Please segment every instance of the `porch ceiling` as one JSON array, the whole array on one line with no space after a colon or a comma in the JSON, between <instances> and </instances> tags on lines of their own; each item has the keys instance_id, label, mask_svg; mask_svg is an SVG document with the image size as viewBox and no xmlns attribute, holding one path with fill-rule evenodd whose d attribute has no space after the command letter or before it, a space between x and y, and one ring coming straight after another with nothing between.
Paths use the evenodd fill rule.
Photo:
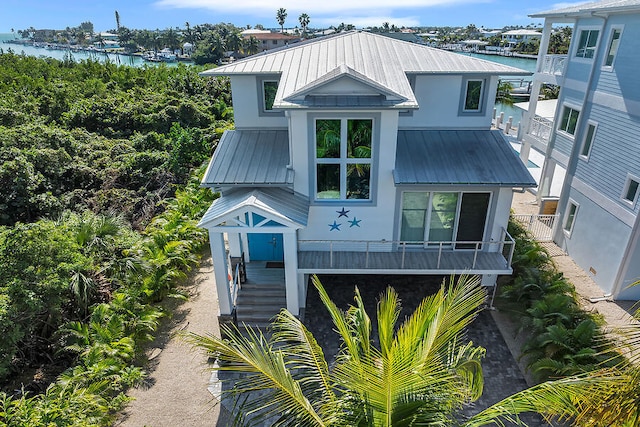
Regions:
<instances>
[{"instance_id":1,"label":"porch ceiling","mask_svg":"<svg viewBox=\"0 0 640 427\"><path fill-rule=\"evenodd\" d=\"M480 130L439 131L435 130L406 130L398 132L396 162L393 174L396 185L415 184L444 185L467 185L509 187L536 187L536 182L500 131Z\"/></svg>"}]
</instances>

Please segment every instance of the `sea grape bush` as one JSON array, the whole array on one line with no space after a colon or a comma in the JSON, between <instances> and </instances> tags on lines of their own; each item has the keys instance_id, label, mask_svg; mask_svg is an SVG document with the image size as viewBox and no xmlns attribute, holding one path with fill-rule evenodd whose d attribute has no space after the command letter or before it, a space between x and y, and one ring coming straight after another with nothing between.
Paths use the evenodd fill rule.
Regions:
<instances>
[{"instance_id":1,"label":"sea grape bush","mask_svg":"<svg viewBox=\"0 0 640 427\"><path fill-rule=\"evenodd\" d=\"M197 264L208 237L206 231L195 226L215 197L211 190L199 188L199 180L222 132L232 125L228 80L200 78L198 67L152 67L139 69L87 61L79 63L27 57L0 53L0 337L0 425L37 425L82 426L110 425L116 412L127 402L126 389L145 379L143 345L152 339L165 311L158 303L168 296L181 296L178 287Z\"/></svg>"},{"instance_id":2,"label":"sea grape bush","mask_svg":"<svg viewBox=\"0 0 640 427\"><path fill-rule=\"evenodd\" d=\"M136 68L92 61L75 62L36 58L8 53L0 55L0 225L12 225L19 221L27 223L43 217L53 219L63 211L88 209L101 213L118 212L140 230L162 208L157 204L173 193L174 184L186 183L191 168L200 166L212 153L222 132L231 126L232 114L228 79L201 78L197 73L204 68L181 65L174 67L159 66Z\"/></svg>"}]
</instances>

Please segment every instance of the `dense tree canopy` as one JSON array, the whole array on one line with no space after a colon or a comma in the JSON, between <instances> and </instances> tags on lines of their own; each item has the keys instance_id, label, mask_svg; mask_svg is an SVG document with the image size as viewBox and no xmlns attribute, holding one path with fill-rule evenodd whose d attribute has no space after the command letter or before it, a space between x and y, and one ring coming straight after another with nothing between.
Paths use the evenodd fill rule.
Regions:
<instances>
[{"instance_id":1,"label":"dense tree canopy","mask_svg":"<svg viewBox=\"0 0 640 427\"><path fill-rule=\"evenodd\" d=\"M48 425L69 426L110 425L115 412L127 401L125 390L146 377L139 365L143 343L152 338L164 311L156 304L166 296L176 294L176 288L198 262L207 232L194 226L215 197L210 190L199 189L199 180L222 132L232 125L228 80L199 77L202 68L188 66L133 68L110 63L61 61L8 54L0 54L0 337L0 425Z\"/></svg>"},{"instance_id":2,"label":"dense tree canopy","mask_svg":"<svg viewBox=\"0 0 640 427\"><path fill-rule=\"evenodd\" d=\"M87 61L80 63L38 59L10 54L0 55L0 224L10 225L18 221L29 222L41 217L54 217L66 209L88 208L97 212L117 211L136 224L148 220L157 210L157 202L172 192L172 184L185 182L191 167L200 165L212 152L221 131L228 127L232 118L227 80L205 79L197 75L200 69L187 66L136 68Z\"/></svg>"}]
</instances>

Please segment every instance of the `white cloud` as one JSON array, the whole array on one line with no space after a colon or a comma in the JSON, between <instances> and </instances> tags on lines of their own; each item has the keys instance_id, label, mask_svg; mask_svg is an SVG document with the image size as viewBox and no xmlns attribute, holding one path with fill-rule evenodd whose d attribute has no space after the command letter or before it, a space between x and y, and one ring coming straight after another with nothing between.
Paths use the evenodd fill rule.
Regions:
<instances>
[{"instance_id":1,"label":"white cloud","mask_svg":"<svg viewBox=\"0 0 640 427\"><path fill-rule=\"evenodd\" d=\"M380 27L383 23L387 22L391 25L395 25L398 27L412 27L421 25L418 17L412 16L403 17L381 16L356 16L350 15L348 16L324 16L315 20L313 22L321 27L335 26L341 23L350 24L360 28L372 27L375 26Z\"/></svg>"},{"instance_id":2,"label":"white cloud","mask_svg":"<svg viewBox=\"0 0 640 427\"><path fill-rule=\"evenodd\" d=\"M570 2L559 2L554 4L549 8L545 10L550 10L561 9L571 7L582 4L588 3L591 1L587 1L583 0L584 1Z\"/></svg>"},{"instance_id":3,"label":"white cloud","mask_svg":"<svg viewBox=\"0 0 640 427\"><path fill-rule=\"evenodd\" d=\"M347 13L351 16L373 13L380 14L380 10L385 14L389 14L390 10L398 10L410 8L425 8L435 6L441 6L476 3L486 3L488 0L394 0L392 7L389 0L327 0L319 1L297 0L282 0L275 4L259 0L238 0L234 1L222 0L158 0L155 4L160 7L171 8L191 8L208 9L216 11L232 11L240 14L244 9L252 14L259 14L263 12L274 14L279 7L286 8L288 12L304 12L311 14L333 15L337 14L342 15Z\"/></svg>"}]
</instances>

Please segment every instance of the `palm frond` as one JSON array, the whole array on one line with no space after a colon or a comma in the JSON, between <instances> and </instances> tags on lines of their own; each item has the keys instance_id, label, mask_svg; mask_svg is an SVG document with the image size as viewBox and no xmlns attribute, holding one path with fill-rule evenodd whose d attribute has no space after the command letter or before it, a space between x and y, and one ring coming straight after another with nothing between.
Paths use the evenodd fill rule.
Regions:
<instances>
[{"instance_id":1,"label":"palm frond","mask_svg":"<svg viewBox=\"0 0 640 427\"><path fill-rule=\"evenodd\" d=\"M285 353L277 348L258 330L246 326L242 332L237 328L223 327L223 332L227 339L218 338L212 335L200 335L193 333L186 334L185 339L193 345L207 351L210 356L217 357L220 363L211 369L240 372L244 374L234 385L232 392L241 398L239 409L248 416L267 419L277 414L288 413L296 416L302 424L308 425L323 426L323 421L303 392L300 383L295 380L288 369ZM251 393L259 390L264 393Z\"/></svg>"}]
</instances>

